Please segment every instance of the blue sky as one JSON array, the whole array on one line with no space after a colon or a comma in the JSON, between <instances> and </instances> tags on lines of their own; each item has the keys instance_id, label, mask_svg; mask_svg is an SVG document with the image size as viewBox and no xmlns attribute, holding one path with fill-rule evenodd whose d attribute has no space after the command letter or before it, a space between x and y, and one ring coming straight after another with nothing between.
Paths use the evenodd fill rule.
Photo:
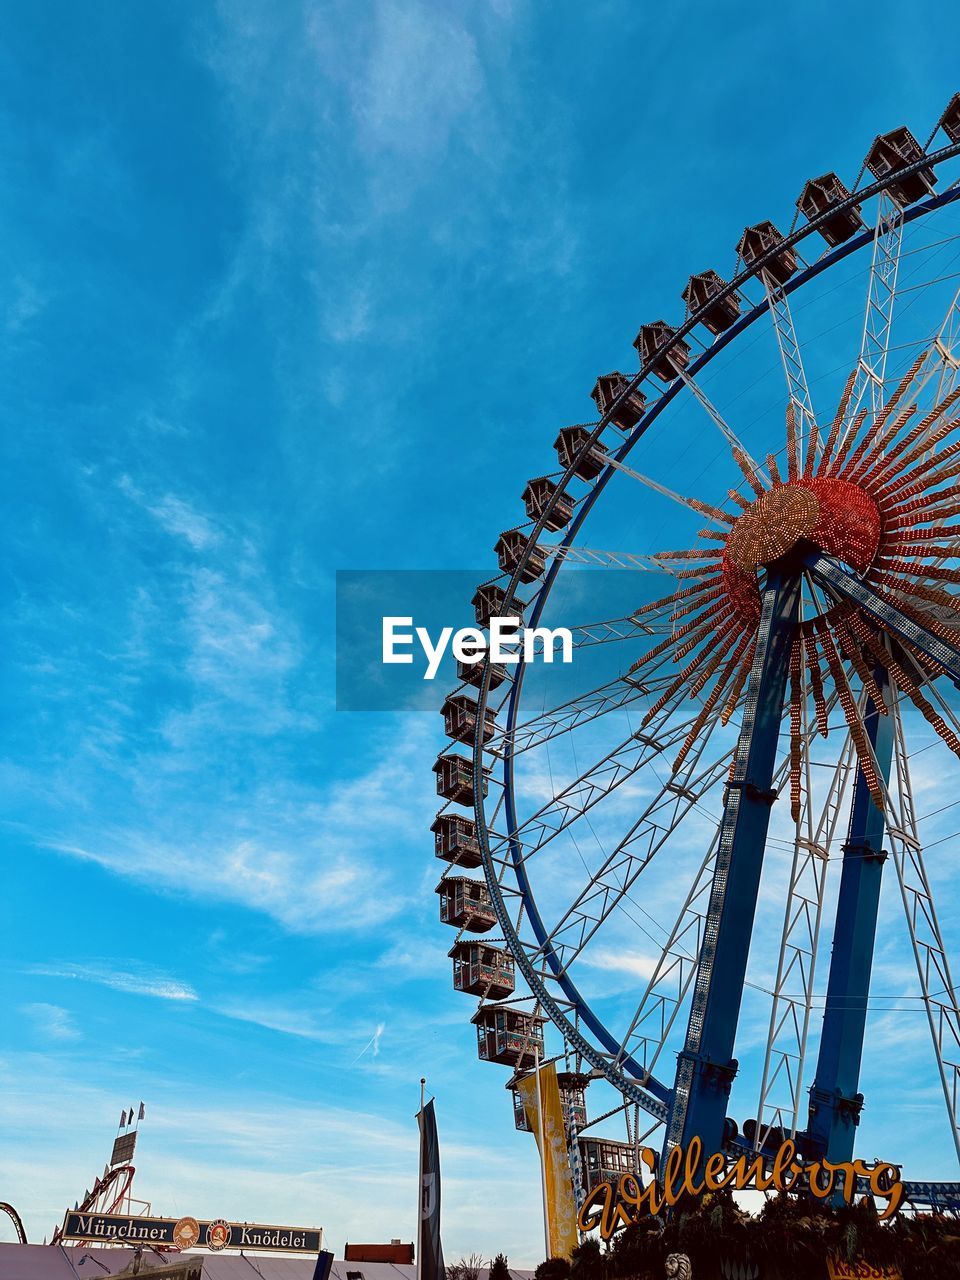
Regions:
<instances>
[{"instance_id":1,"label":"blue sky","mask_svg":"<svg viewBox=\"0 0 960 1280\"><path fill-rule=\"evenodd\" d=\"M906 120L924 137L956 87L956 7L932 3L907 27L901 5L877 3L869 16L831 4L714 6L402 0L262 4L32 4L7 11L0 60L4 478L4 852L3 1189L40 1240L103 1163L121 1107L147 1099L138 1188L162 1212L323 1224L338 1252L344 1239L410 1237L416 1155L413 1119L421 1073L436 1093L445 1160L446 1253L507 1251L516 1264L537 1261L537 1181L530 1140L513 1130L501 1072L476 1063L464 1002L451 991L429 838L438 717L334 712L333 589L336 569L488 567L498 530L516 523L524 480L542 472L558 424L585 418L596 373L635 362L629 344L641 321L680 313L679 291L691 270L730 264L741 227L764 216L786 219L804 179L829 167L853 177L875 132Z\"/></svg>"}]
</instances>

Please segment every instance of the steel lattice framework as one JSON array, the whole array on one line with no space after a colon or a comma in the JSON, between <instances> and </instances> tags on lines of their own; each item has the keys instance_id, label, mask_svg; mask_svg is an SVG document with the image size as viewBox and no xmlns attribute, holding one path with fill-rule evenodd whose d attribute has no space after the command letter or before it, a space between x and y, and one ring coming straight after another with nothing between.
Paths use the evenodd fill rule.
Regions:
<instances>
[{"instance_id":1,"label":"steel lattice framework","mask_svg":"<svg viewBox=\"0 0 960 1280\"><path fill-rule=\"evenodd\" d=\"M601 418L562 429L555 443L561 470L530 482L524 495L529 523L500 536L501 579L480 586L478 623L496 613L538 627L562 570L574 566L627 571L665 585L665 593L623 616L571 624L577 654L604 645L631 656L618 676L530 715L523 699L527 668L482 666L445 703L448 735L472 747L472 764L444 752L438 761L437 854L450 864L441 880L442 918L459 928L453 951L457 986L481 998L476 1016L481 1055L525 1072L545 1058L544 1019L559 1030L569 1080L603 1079L620 1095L631 1145L660 1127L665 1152L698 1136L706 1151L765 1151L788 1134L806 1151L840 1162L852 1157L863 1099L860 1084L885 862L892 861L953 1147L960 1160L960 1011L915 809L911 737L960 757L960 724L949 693L960 686L959 542L960 510L960 294L953 294L932 336L895 342L899 297L933 294L949 274L915 280L945 240L908 249L910 228L936 228L960 196L950 165L960 154L960 93L938 122L948 145L927 151L902 127L875 139L863 168L876 180L849 191L833 173L807 183L787 234L765 221L745 231L730 282L711 271L690 278L683 323L644 325L637 339L639 372L601 376L593 393ZM862 324L843 390L827 417L816 411L796 316L798 291L863 250L870 250ZM771 974L754 1118L738 1126L727 1114L739 1064L735 1055L761 886L778 843L789 847L780 883L779 945ZM709 365L766 318L783 373L785 429L759 442L703 383ZM733 467L731 488L692 498L629 457L683 395ZM705 526L680 550L597 550L579 541L585 521L618 476ZM576 978L614 923L625 919L660 934L637 1004L614 1031ZM696 825L701 851L670 924L654 919L637 897L650 873ZM630 731L568 779L554 780L550 751L626 718ZM557 850L574 849L585 873L548 922L534 891L534 872L566 885ZM960 1207L960 1183L912 1181L912 1203ZM546 797L525 805L524 782L543 751L550 766ZM574 1167L582 1169L576 1138L588 1122L566 1098ZM832 939L821 1018L817 1003L826 923ZM589 866L576 839L586 830L600 849ZM787 819L773 804L782 791L789 795L789 835L776 834ZM622 826L612 838L593 829L610 812ZM805 1070L815 1024L818 1061L810 1081ZM484 881L465 883L461 868L482 868ZM640 1110L654 1126L641 1136ZM497 939L470 940L492 928Z\"/></svg>"}]
</instances>

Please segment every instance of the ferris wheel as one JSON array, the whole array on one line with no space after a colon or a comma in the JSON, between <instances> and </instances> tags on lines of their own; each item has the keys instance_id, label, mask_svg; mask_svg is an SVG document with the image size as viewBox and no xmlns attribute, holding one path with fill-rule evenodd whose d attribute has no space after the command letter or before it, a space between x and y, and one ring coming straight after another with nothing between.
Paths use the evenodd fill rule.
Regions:
<instances>
[{"instance_id":1,"label":"ferris wheel","mask_svg":"<svg viewBox=\"0 0 960 1280\"><path fill-rule=\"evenodd\" d=\"M788 1135L804 1153L839 1162L913 1140L932 1164L904 1170L912 1203L960 1208L960 1000L947 953L960 939L949 874L960 849L960 121L958 93L923 144L905 126L876 137L852 186L831 172L806 183L787 231L766 220L742 232L732 272L692 274L683 290L684 320L643 324L635 341L640 372L601 375L591 393L600 419L563 427L555 437L557 465L525 486L525 522L499 535L499 571L474 596L477 624L518 616L526 630L567 626L573 638L573 663L462 664L442 711L451 745L434 765L443 806L434 823L441 919L458 931L451 950L456 988L480 998L474 1017L480 1057L511 1068L510 1087L541 1062L557 1060L579 1186L630 1167L629 1152L642 1141L667 1151L698 1136L705 1152L770 1152ZM621 1114L627 1142L588 1145L592 1125ZM603 1098L600 1116L587 1120L586 1084Z\"/></svg>"}]
</instances>

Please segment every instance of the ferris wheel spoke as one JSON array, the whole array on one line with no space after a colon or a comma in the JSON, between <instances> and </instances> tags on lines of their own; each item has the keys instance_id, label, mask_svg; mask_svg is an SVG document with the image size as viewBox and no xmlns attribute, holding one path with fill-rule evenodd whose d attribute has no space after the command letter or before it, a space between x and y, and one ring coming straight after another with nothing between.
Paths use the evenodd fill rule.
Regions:
<instances>
[{"instance_id":1,"label":"ferris wheel spoke","mask_svg":"<svg viewBox=\"0 0 960 1280\"><path fill-rule=\"evenodd\" d=\"M642 1065L644 1073L640 1082L644 1083L652 1077L695 975L702 939L702 933L719 839L719 828L715 833L665 943L620 1047L619 1061L630 1055Z\"/></svg>"},{"instance_id":2,"label":"ferris wheel spoke","mask_svg":"<svg viewBox=\"0 0 960 1280\"><path fill-rule=\"evenodd\" d=\"M678 375L684 384L705 411L728 444L735 459L748 480L752 477L762 476L762 469L749 452L685 366L679 367L675 366Z\"/></svg>"},{"instance_id":3,"label":"ferris wheel spoke","mask_svg":"<svg viewBox=\"0 0 960 1280\"><path fill-rule=\"evenodd\" d=\"M907 371L893 396L888 400L885 414L888 418L890 406L906 401L917 405L935 380L938 385L933 395L934 411L921 425L918 434L922 440L934 423L955 401L953 394L960 362L960 290L954 296L937 333L923 348ZM883 442L882 448L892 443L888 440Z\"/></svg>"},{"instance_id":4,"label":"ferris wheel spoke","mask_svg":"<svg viewBox=\"0 0 960 1280\"><path fill-rule=\"evenodd\" d=\"M904 208L886 191L879 196L860 350L845 408L844 434L851 424L866 396L868 400L868 416L871 421L875 419L883 402L885 377L890 341L904 226Z\"/></svg>"},{"instance_id":5,"label":"ferris wheel spoke","mask_svg":"<svg viewBox=\"0 0 960 1280\"><path fill-rule=\"evenodd\" d=\"M905 464L904 451L915 445L907 457L912 461L926 453L957 425L953 422L936 426L957 400L954 391L955 369L951 369L952 348L944 346L938 336L923 347L884 404L871 414L871 405L860 407L856 414L846 411L858 370L851 373L825 448L822 464L830 475L869 481L876 488L884 484L884 494L905 487L904 479L890 480ZM935 377L939 380L939 390L932 410L905 435L902 430L918 410L925 390ZM921 491L916 487L895 499L896 503ZM955 298L944 327L959 304ZM895 510L893 514L898 522L905 517ZM933 487L927 479L922 487L928 491ZM921 466L929 466L929 456Z\"/></svg>"},{"instance_id":6,"label":"ferris wheel spoke","mask_svg":"<svg viewBox=\"0 0 960 1280\"><path fill-rule=\"evenodd\" d=\"M570 626L574 650L601 644L643 638L652 635L660 635L668 633L672 628L672 624L668 621L641 622L635 615Z\"/></svg>"},{"instance_id":7,"label":"ferris wheel spoke","mask_svg":"<svg viewBox=\"0 0 960 1280\"><path fill-rule=\"evenodd\" d=\"M739 699L745 670L751 659L755 646L755 636L744 632L741 620L724 608L714 611L701 626L701 618L676 632L676 639L693 627L692 631L675 653L677 662L691 658L646 713L643 724L647 724L680 692L689 684L690 696L696 696L713 680L714 685L691 729L674 766L676 771L697 738L708 716L720 699L727 695L719 716L721 723L728 722ZM629 668L628 678L645 679L637 673L657 651L655 650Z\"/></svg>"},{"instance_id":8,"label":"ferris wheel spoke","mask_svg":"<svg viewBox=\"0 0 960 1280\"><path fill-rule=\"evenodd\" d=\"M925 473L930 465L929 451L955 429L956 422L943 418L960 396L960 391L953 390L937 402L933 409L906 433L897 439L898 432L914 415L919 407L914 397L905 409L895 417L886 432L873 442L874 457L860 468L859 477L878 487L884 495L899 500L893 496L901 489L909 486L910 481ZM905 542L909 537L916 537L916 519L922 513L914 512L909 516L895 516L897 523L891 541L894 545ZM922 458L920 465L910 476L897 476L897 472ZM924 509L923 516L929 520L929 515Z\"/></svg>"},{"instance_id":9,"label":"ferris wheel spoke","mask_svg":"<svg viewBox=\"0 0 960 1280\"><path fill-rule=\"evenodd\" d=\"M642 680L620 677L543 712L518 726L493 735L488 741L487 750L494 754L510 754L516 756L562 734L568 733L609 713L627 706L641 698L657 694L668 687L672 680L667 676L652 676ZM682 694L678 692L670 700L671 706L678 706L682 700Z\"/></svg>"},{"instance_id":10,"label":"ferris wheel spoke","mask_svg":"<svg viewBox=\"0 0 960 1280\"><path fill-rule=\"evenodd\" d=\"M886 374L902 245L904 209L885 191L880 197L874 235L873 256L869 277L860 352L842 396L833 434L834 444L844 450L863 426L875 423L881 412L885 396ZM953 386L958 365L956 352L960 297L960 292L952 300L938 333L917 358L900 390L901 396L909 386L914 398L918 398L934 377L938 379L937 400L945 398Z\"/></svg>"},{"instance_id":11,"label":"ferris wheel spoke","mask_svg":"<svg viewBox=\"0 0 960 1280\"><path fill-rule=\"evenodd\" d=\"M607 465L610 466L693 513L700 515L727 529L733 524L734 520L730 513L710 504L680 494L612 457L607 460Z\"/></svg>"},{"instance_id":12,"label":"ferris wheel spoke","mask_svg":"<svg viewBox=\"0 0 960 1280\"><path fill-rule=\"evenodd\" d=\"M788 392L788 429L794 440L788 442L788 458L791 479L796 477L804 469L802 459L805 443L818 441L818 430L803 362L801 347L795 328L786 290L768 271L762 271L761 276L779 350Z\"/></svg>"},{"instance_id":13,"label":"ferris wheel spoke","mask_svg":"<svg viewBox=\"0 0 960 1280\"><path fill-rule=\"evenodd\" d=\"M892 852L923 999L956 1152L960 1161L960 1007L925 865L915 812L909 766L909 756L899 709L894 707L894 773L899 803L899 825L889 830Z\"/></svg>"},{"instance_id":14,"label":"ferris wheel spoke","mask_svg":"<svg viewBox=\"0 0 960 1280\"><path fill-rule=\"evenodd\" d=\"M652 555L604 550L572 545L565 547L561 545L555 548L548 548L557 558L569 563L588 565L595 568L612 569L627 569L645 572L652 572L677 577L683 576Z\"/></svg>"},{"instance_id":15,"label":"ferris wheel spoke","mask_svg":"<svg viewBox=\"0 0 960 1280\"><path fill-rule=\"evenodd\" d=\"M534 814L509 831L490 841L491 858L504 858L511 849L518 850L518 858L525 862L573 824L651 761L680 743L690 728L690 719L671 724L669 712L649 731L635 733L563 788Z\"/></svg>"},{"instance_id":16,"label":"ferris wheel spoke","mask_svg":"<svg viewBox=\"0 0 960 1280\"><path fill-rule=\"evenodd\" d=\"M711 636L713 622L706 612L688 624L671 626L669 635L633 664L627 674L546 711L518 726L490 736L485 747L493 754L520 753L643 697L656 695L656 700L645 717L644 725L660 716L661 712L680 703L685 695L683 685L687 675L701 664L702 653L678 676L657 676L656 672L689 654ZM712 636L712 656L703 666L689 692L696 694L713 679L722 661L728 660L705 704L710 711L736 675L736 665L749 646L750 636L742 637L736 646L731 643L739 624L728 623ZM693 603L678 607L673 617L678 620L688 609L707 607L713 596L712 592ZM648 636L661 634L652 624L638 623L638 635ZM692 722L691 734L698 732L705 716L703 710Z\"/></svg>"},{"instance_id":17,"label":"ferris wheel spoke","mask_svg":"<svg viewBox=\"0 0 960 1280\"><path fill-rule=\"evenodd\" d=\"M683 774L662 784L628 832L608 855L540 946L541 951L554 954L563 973L577 960L615 910L628 898L638 878L669 841L688 814L699 806L704 796L728 774L731 748L704 767L698 767L700 757L690 762Z\"/></svg>"},{"instance_id":18,"label":"ferris wheel spoke","mask_svg":"<svg viewBox=\"0 0 960 1280\"><path fill-rule=\"evenodd\" d=\"M670 780L663 784L644 812L605 860L598 871L540 948L555 954L564 969L573 962L613 911L629 893L637 878L667 841L688 811L699 805L703 797L728 771L731 749L705 767L699 765L716 720L706 723L702 710L684 741ZM732 698L719 722L725 724L736 703ZM715 692L725 687L721 682Z\"/></svg>"},{"instance_id":19,"label":"ferris wheel spoke","mask_svg":"<svg viewBox=\"0 0 960 1280\"><path fill-rule=\"evenodd\" d=\"M722 576L718 574L691 587L679 590L657 600L647 603L629 615L570 626L574 649L615 641L646 638L650 636L675 634L678 621L718 597L722 590Z\"/></svg>"},{"instance_id":20,"label":"ferris wheel spoke","mask_svg":"<svg viewBox=\"0 0 960 1280\"><path fill-rule=\"evenodd\" d=\"M947 397L954 388L960 368L960 289L951 302L934 343L937 359L935 369L938 380L936 400L941 401Z\"/></svg>"},{"instance_id":21,"label":"ferris wheel spoke","mask_svg":"<svg viewBox=\"0 0 960 1280\"><path fill-rule=\"evenodd\" d=\"M960 741L960 717L941 692L938 682L930 677L930 673L924 670L911 652L903 648L902 655L909 671L905 672L905 683L901 684L899 679L894 672L894 678L898 686L904 690L930 723L930 711L939 714L945 725L949 726L956 738ZM921 689L926 692L935 708L928 701L926 709L915 700L914 693L920 693ZM905 686L907 682L911 684L914 692ZM943 733L938 730L942 738Z\"/></svg>"}]
</instances>

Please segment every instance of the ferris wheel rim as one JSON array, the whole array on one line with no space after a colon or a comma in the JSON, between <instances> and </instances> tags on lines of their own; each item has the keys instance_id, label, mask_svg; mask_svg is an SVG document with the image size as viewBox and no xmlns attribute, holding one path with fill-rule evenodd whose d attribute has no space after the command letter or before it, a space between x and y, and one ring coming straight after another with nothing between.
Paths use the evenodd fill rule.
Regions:
<instances>
[{"instance_id":1,"label":"ferris wheel rim","mask_svg":"<svg viewBox=\"0 0 960 1280\"><path fill-rule=\"evenodd\" d=\"M522 909L541 948L538 953L554 972L552 978L541 978L527 958L524 944L512 925L492 859L480 778L483 774L483 739L479 735L473 749L474 808L484 875L504 938L538 1005L546 1012L572 1049L592 1064L625 1098L663 1119L669 1088L653 1078L628 1056L564 970L549 940L515 835L509 838L510 854ZM516 829L515 793L511 734L515 730L526 663L519 658L509 692L504 736L503 797L509 832ZM802 269L781 287L784 294L790 295L833 266L870 244L877 230L870 225ZM831 215L878 195L920 167L937 165L960 154L960 143L955 143L902 168L830 209ZM611 457L614 462L622 462L686 384L677 376L658 395ZM769 310L766 299L750 309L712 342L690 365L690 376L697 374ZM710 300L736 293L749 280L760 276L765 262L819 229L826 218L826 213L791 232ZM525 549L506 588L503 610L509 613L525 566L553 506L574 474L575 462L570 465L528 536ZM568 548L617 468L608 464L578 505L558 549ZM904 224L918 221L960 198L960 184L902 210ZM620 403L650 374L654 359L642 366L581 446L585 453L601 435ZM554 557L538 590L528 626L538 623L564 559L561 554ZM656 361L663 359L702 319L703 307L692 313L657 352ZM547 989L546 983L556 981L575 1015L576 1027ZM489 691L489 672L485 672L478 691L478 718L484 718ZM610 1053L610 1059L576 1029L582 1023Z\"/></svg>"}]
</instances>

